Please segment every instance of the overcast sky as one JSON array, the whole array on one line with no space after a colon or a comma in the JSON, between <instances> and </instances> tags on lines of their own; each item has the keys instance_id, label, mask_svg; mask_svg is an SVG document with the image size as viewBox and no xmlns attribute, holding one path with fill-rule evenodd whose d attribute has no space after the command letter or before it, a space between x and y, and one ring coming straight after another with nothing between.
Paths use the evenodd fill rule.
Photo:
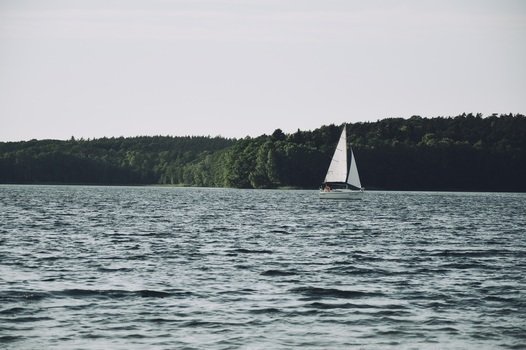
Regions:
<instances>
[{"instance_id":1,"label":"overcast sky","mask_svg":"<svg viewBox=\"0 0 526 350\"><path fill-rule=\"evenodd\" d=\"M286 132L313 129L325 124L376 120L388 117L434 116L453 116L463 113L526 113L526 0L357 1L347 0L146 0L0 0L0 141L54 138L153 135L220 135L228 137L257 136L280 128Z\"/></svg>"}]
</instances>

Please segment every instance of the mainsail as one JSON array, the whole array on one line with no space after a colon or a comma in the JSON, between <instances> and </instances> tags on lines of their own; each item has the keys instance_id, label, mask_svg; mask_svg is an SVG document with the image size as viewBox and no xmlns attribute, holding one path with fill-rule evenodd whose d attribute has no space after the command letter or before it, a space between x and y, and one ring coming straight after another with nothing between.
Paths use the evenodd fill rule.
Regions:
<instances>
[{"instance_id":1,"label":"mainsail","mask_svg":"<svg viewBox=\"0 0 526 350\"><path fill-rule=\"evenodd\" d=\"M346 135L346 127L345 125L339 140L327 173L324 182L338 182L342 183L346 182L347 176L347 158Z\"/></svg>"}]
</instances>

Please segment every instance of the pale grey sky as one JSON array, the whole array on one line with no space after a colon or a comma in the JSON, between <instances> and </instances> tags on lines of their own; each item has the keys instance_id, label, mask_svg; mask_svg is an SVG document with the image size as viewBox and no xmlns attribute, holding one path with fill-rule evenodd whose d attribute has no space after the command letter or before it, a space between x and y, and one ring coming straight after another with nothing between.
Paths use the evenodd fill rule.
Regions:
<instances>
[{"instance_id":1,"label":"pale grey sky","mask_svg":"<svg viewBox=\"0 0 526 350\"><path fill-rule=\"evenodd\" d=\"M387 117L452 116L465 112L482 113L526 113L526 0L402 0L398 1L302 0L0 0L0 141L52 138L153 135L220 135L228 137L257 136L280 128L287 132L314 129L324 124L375 120Z\"/></svg>"}]
</instances>

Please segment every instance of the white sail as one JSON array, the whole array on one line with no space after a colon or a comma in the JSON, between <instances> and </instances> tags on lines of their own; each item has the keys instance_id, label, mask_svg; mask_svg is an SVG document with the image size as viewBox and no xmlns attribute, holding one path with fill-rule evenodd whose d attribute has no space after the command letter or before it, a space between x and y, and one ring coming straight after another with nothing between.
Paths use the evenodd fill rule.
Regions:
<instances>
[{"instance_id":1,"label":"white sail","mask_svg":"<svg viewBox=\"0 0 526 350\"><path fill-rule=\"evenodd\" d=\"M355 157L351 147L351 162L349 170L349 173L347 181L348 184L354 186L358 188L362 188L359 176Z\"/></svg>"},{"instance_id":2,"label":"white sail","mask_svg":"<svg viewBox=\"0 0 526 350\"><path fill-rule=\"evenodd\" d=\"M326 186L320 189L319 196L320 199L361 199L364 192L359 177L356 160L351 147L350 149L351 157L350 167L346 168L348 163L347 158L346 131L346 127L344 126L325 179ZM347 185L359 188L361 190L350 189ZM344 188L340 185L347 184ZM333 184L335 185L333 189Z\"/></svg>"},{"instance_id":3,"label":"white sail","mask_svg":"<svg viewBox=\"0 0 526 350\"><path fill-rule=\"evenodd\" d=\"M346 127L344 126L343 130L338 143L335 151L327 173L324 182L345 182L347 177L347 158L346 135Z\"/></svg>"}]
</instances>

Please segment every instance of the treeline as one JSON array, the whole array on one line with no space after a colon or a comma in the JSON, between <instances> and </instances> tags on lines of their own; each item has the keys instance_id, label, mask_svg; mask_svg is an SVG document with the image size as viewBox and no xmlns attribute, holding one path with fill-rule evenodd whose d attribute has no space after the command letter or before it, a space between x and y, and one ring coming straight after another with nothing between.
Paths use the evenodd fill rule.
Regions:
<instances>
[{"instance_id":1,"label":"treeline","mask_svg":"<svg viewBox=\"0 0 526 350\"><path fill-rule=\"evenodd\" d=\"M90 184L147 184L175 182L183 182L172 177L186 166L205 154L218 151L233 145L236 141L217 137L181 137L155 136L154 137L108 138L88 140L72 138L68 141L50 140L34 140L22 142L8 142L0 143L0 183L67 183Z\"/></svg>"},{"instance_id":2,"label":"treeline","mask_svg":"<svg viewBox=\"0 0 526 350\"><path fill-rule=\"evenodd\" d=\"M217 137L145 137L58 141L52 140L0 143L0 182L7 183L167 184L179 184L193 186L256 188L296 187L301 188L317 188L323 180L342 126L328 125L312 131L303 131L287 134L278 129L271 134L237 140ZM417 190L526 191L526 117L522 115L494 115L484 118L480 115L465 114L455 117L423 118L415 116L408 119L390 118L372 122L347 124L348 139L354 149L363 186L372 189Z\"/></svg>"}]
</instances>

